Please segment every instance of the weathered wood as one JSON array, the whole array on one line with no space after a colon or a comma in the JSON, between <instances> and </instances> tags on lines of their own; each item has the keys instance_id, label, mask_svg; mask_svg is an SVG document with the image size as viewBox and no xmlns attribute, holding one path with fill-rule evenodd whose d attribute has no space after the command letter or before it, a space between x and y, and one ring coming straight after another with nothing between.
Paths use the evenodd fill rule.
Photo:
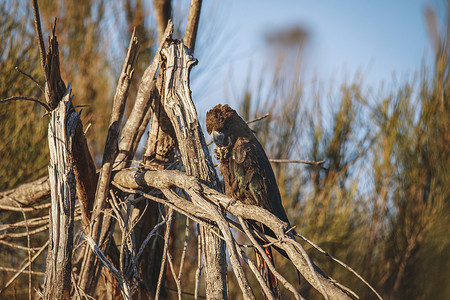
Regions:
<instances>
[{"instance_id":1,"label":"weathered wood","mask_svg":"<svg viewBox=\"0 0 450 300\"><path fill-rule=\"evenodd\" d=\"M187 174L196 176L212 188L219 189L219 181L215 170L200 126L198 120L196 110L191 97L191 92L189 86L189 78L190 68L197 63L197 59L190 55L189 51L180 41L176 41L161 51L166 61L164 93L164 108L173 126L177 139L182 161ZM218 239L213 233L209 232L210 229L202 229L201 232L207 235L203 240L208 243L204 250L204 259L206 279L206 293L209 299L227 299L227 294L225 253L225 247L222 240ZM212 206L210 213L216 213Z\"/></svg>"},{"instance_id":2,"label":"weathered wood","mask_svg":"<svg viewBox=\"0 0 450 300\"><path fill-rule=\"evenodd\" d=\"M133 32L126 57L115 93L109 128L104 151L102 164L97 185L92 216L88 233L99 246L103 252L107 246L101 238L101 228L105 229L111 226L110 222L106 222L108 225L103 224L103 210L109 190L110 177L114 161L118 152L118 141L120 134L120 126L127 98L130 85L134 72L134 67L137 59L139 48L139 44L134 32ZM101 264L94 263L95 257L92 251L87 247L85 249L85 255L81 269L79 287L89 294L94 293L101 268Z\"/></svg>"},{"instance_id":3,"label":"weathered wood","mask_svg":"<svg viewBox=\"0 0 450 300\"><path fill-rule=\"evenodd\" d=\"M173 23L169 22L158 49L152 62L149 67L145 70L139 85L137 96L132 110L122 130L119 146L119 152L116 158L114 166L116 170L121 169L130 165L140 139L149 121L151 114L149 110L151 104L152 96L156 86L156 75L158 70L160 58L160 51L168 42L171 38L173 33Z\"/></svg>"},{"instance_id":4,"label":"weathered wood","mask_svg":"<svg viewBox=\"0 0 450 300\"><path fill-rule=\"evenodd\" d=\"M202 0L192 0L191 3L188 18L187 24L184 37L184 43L188 48L192 55L194 52L199 22L202 3Z\"/></svg>"},{"instance_id":5,"label":"weathered wood","mask_svg":"<svg viewBox=\"0 0 450 300\"><path fill-rule=\"evenodd\" d=\"M217 222L216 216L210 213L209 208L202 203L198 202L199 198L204 198L206 202L225 208L229 212L238 217L249 220L254 220L265 225L275 233L276 237L275 239L249 229L254 234L258 234L260 238L267 239L276 246L286 251L293 264L302 275L316 290L325 292L329 299L352 299L356 298L352 292L331 278L309 261L309 258L300 244L295 241L292 236L286 234L288 228L288 224L282 221L277 217L268 211L258 206L245 204L241 202L237 202L202 183L199 179L179 171L169 171L165 170L155 171L142 171L138 172L129 170L123 170L114 174L114 180L122 186L135 189L151 186L162 190L168 199L157 199L172 206L181 213L191 217L191 215L197 218L205 224ZM196 201L191 202L180 197L174 200L168 192L174 187L178 187L186 191L189 196ZM239 229L228 219L229 226Z\"/></svg>"},{"instance_id":6,"label":"weathered wood","mask_svg":"<svg viewBox=\"0 0 450 300\"><path fill-rule=\"evenodd\" d=\"M51 114L51 120L49 125L48 134L50 154L49 177L51 189L51 200L52 204L50 214L50 242L48 250L44 294L46 299L70 299L70 294L72 265L71 263L73 247L73 231L76 185L72 162L72 146L75 129L79 121L79 114L74 111L70 95L71 91L70 84L62 100L57 107Z\"/></svg>"},{"instance_id":7,"label":"weathered wood","mask_svg":"<svg viewBox=\"0 0 450 300\"><path fill-rule=\"evenodd\" d=\"M2 206L17 207L17 202L23 207L30 206L49 196L50 196L50 187L49 180L48 176L44 176L32 182L23 184L16 188L6 191L0 193L0 211Z\"/></svg>"}]
</instances>

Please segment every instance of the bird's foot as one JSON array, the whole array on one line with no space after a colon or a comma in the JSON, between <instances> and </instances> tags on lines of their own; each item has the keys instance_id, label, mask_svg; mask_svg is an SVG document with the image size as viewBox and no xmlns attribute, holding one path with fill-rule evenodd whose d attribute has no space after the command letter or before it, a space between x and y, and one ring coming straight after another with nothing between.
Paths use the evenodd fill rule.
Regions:
<instances>
[{"instance_id":1,"label":"bird's foot","mask_svg":"<svg viewBox=\"0 0 450 300\"><path fill-rule=\"evenodd\" d=\"M229 152L228 147L219 147L219 146L214 149L213 150L216 159L219 160L227 159L229 156Z\"/></svg>"}]
</instances>

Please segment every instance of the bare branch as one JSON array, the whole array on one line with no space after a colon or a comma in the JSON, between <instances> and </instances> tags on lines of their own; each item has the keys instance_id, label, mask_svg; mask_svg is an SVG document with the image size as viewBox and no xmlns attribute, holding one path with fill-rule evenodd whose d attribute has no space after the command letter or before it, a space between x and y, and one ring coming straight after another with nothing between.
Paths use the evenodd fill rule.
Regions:
<instances>
[{"instance_id":1,"label":"bare branch","mask_svg":"<svg viewBox=\"0 0 450 300\"><path fill-rule=\"evenodd\" d=\"M130 165L129 160L133 159L134 154L138 143L144 131L141 127L145 128L146 127L150 117L149 108L151 104L152 95L156 85L156 76L160 62L160 53L162 49L172 37L173 31L173 23L170 21L167 26L163 37L153 60L149 67L145 70L140 82L138 91L134 106L122 130L121 139L119 146L119 152L116 158L114 168L118 170Z\"/></svg>"},{"instance_id":2,"label":"bare branch","mask_svg":"<svg viewBox=\"0 0 450 300\"><path fill-rule=\"evenodd\" d=\"M272 163L299 163L313 165L322 167L320 166L326 162L324 161L314 161L298 160L280 159L270 159L268 160ZM324 169L326 168L321 167Z\"/></svg>"},{"instance_id":3,"label":"bare branch","mask_svg":"<svg viewBox=\"0 0 450 300\"><path fill-rule=\"evenodd\" d=\"M166 217L168 221L166 223L166 229L164 237L164 245L163 256L159 273L157 287L155 295L155 300L159 300L160 293L162 286L162 279L164 275L164 271L165 265L167 258L169 241L171 226L173 218L173 209L171 208L170 207Z\"/></svg>"},{"instance_id":4,"label":"bare branch","mask_svg":"<svg viewBox=\"0 0 450 300\"><path fill-rule=\"evenodd\" d=\"M26 73L18 67L16 65L15 70L17 71L28 78L32 80L41 91L44 95L45 91L44 89L40 84L40 83L29 74Z\"/></svg>"},{"instance_id":5,"label":"bare branch","mask_svg":"<svg viewBox=\"0 0 450 300\"><path fill-rule=\"evenodd\" d=\"M246 121L247 124L250 124L264 119L270 116L270 113L266 113L266 114L260 117L256 118L252 120Z\"/></svg>"},{"instance_id":6,"label":"bare branch","mask_svg":"<svg viewBox=\"0 0 450 300\"><path fill-rule=\"evenodd\" d=\"M202 4L202 0L192 0L190 6L190 7L187 24L184 37L184 44L190 51L192 55L194 52L198 28L201 9Z\"/></svg>"},{"instance_id":7,"label":"bare branch","mask_svg":"<svg viewBox=\"0 0 450 300\"><path fill-rule=\"evenodd\" d=\"M200 279L202 268L202 236L200 232L200 227L201 226L197 225L197 236L198 234L197 241L197 269L195 275L195 280L194 299L198 300L199 296L199 287Z\"/></svg>"},{"instance_id":8,"label":"bare branch","mask_svg":"<svg viewBox=\"0 0 450 300\"><path fill-rule=\"evenodd\" d=\"M271 272L276 276L278 280L280 280L285 287L294 294L295 299L299 299L303 298L301 296L296 290L275 268L275 267L269 258L266 253L262 248L260 244L258 243L249 230L248 226L245 222L242 217L238 217L238 219L243 229L247 236L251 241L265 261ZM327 299L326 294L324 296L326 300ZM270 290L270 295L271 293L273 298L273 295L271 291Z\"/></svg>"},{"instance_id":9,"label":"bare branch","mask_svg":"<svg viewBox=\"0 0 450 300\"><path fill-rule=\"evenodd\" d=\"M48 247L49 243L49 241L47 241L32 258L25 264L22 267L5 285L0 291L0 295L17 279L34 260Z\"/></svg>"},{"instance_id":10,"label":"bare branch","mask_svg":"<svg viewBox=\"0 0 450 300\"><path fill-rule=\"evenodd\" d=\"M318 290L324 290L330 299L346 299L355 298L353 294L343 287L327 276L315 266L310 263L308 257L301 246L292 239L291 234L285 235L288 231L287 224L283 222L266 210L260 207L237 202L199 182L195 178L178 171L142 171L134 176L128 170L119 172L114 176L121 180L121 185L136 188L142 183L142 187L149 185L161 189L165 194L171 196L166 192L176 186L185 190L193 201L192 205L198 209L204 210L201 218L217 223L222 233L231 254L238 255L233 248L229 245L230 241L234 243L231 236L224 227L228 228L230 224L218 214L219 212L210 206L219 206L225 208L235 216L257 221L263 223L273 231L278 238L270 240L269 237L261 236L258 232L259 238L268 239L278 247L286 251L290 259L303 276L312 286ZM235 272L239 269L239 262L231 261ZM192 215L195 215L194 210L189 210Z\"/></svg>"},{"instance_id":11,"label":"bare branch","mask_svg":"<svg viewBox=\"0 0 450 300\"><path fill-rule=\"evenodd\" d=\"M38 99L32 97L24 96L15 96L11 97L3 99L0 100L0 103L4 103L13 101L22 100L34 102L39 104L45 108L47 112L51 111L50 107L44 102Z\"/></svg>"},{"instance_id":12,"label":"bare branch","mask_svg":"<svg viewBox=\"0 0 450 300\"><path fill-rule=\"evenodd\" d=\"M39 42L39 46L42 70L45 70L46 60L45 52L46 54L43 38L41 26L40 15L39 11L38 2L37 0L33 0L32 2L33 6L34 20L36 32Z\"/></svg>"}]
</instances>

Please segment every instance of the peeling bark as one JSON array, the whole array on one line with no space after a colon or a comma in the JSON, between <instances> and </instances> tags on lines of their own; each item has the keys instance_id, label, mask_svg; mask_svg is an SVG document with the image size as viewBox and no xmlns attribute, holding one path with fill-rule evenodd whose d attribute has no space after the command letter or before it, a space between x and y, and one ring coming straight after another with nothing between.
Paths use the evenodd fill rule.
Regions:
<instances>
[{"instance_id":1,"label":"peeling bark","mask_svg":"<svg viewBox=\"0 0 450 300\"><path fill-rule=\"evenodd\" d=\"M73 246L73 231L76 185L72 161L72 148L74 132L79 120L79 115L73 109L70 96L71 90L70 84L66 93L56 109L51 114L51 120L49 126L48 134L50 153L49 178L51 187L51 200L52 204L50 214L50 241L47 258L44 294L46 299L70 299L72 263L71 265Z\"/></svg>"}]
</instances>

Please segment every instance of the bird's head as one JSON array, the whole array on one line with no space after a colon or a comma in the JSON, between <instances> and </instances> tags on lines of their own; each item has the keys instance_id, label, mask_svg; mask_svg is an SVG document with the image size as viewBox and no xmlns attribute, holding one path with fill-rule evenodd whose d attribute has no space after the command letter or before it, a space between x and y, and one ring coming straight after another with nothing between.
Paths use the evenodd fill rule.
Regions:
<instances>
[{"instance_id":1,"label":"bird's head","mask_svg":"<svg viewBox=\"0 0 450 300\"><path fill-rule=\"evenodd\" d=\"M235 142L238 137L250 135L249 137L253 135L250 129L243 119L236 113L236 111L227 105L221 105L219 104L207 112L206 119L206 126L208 134L210 134L213 139L214 143L219 147L227 147L231 145Z\"/></svg>"}]
</instances>

